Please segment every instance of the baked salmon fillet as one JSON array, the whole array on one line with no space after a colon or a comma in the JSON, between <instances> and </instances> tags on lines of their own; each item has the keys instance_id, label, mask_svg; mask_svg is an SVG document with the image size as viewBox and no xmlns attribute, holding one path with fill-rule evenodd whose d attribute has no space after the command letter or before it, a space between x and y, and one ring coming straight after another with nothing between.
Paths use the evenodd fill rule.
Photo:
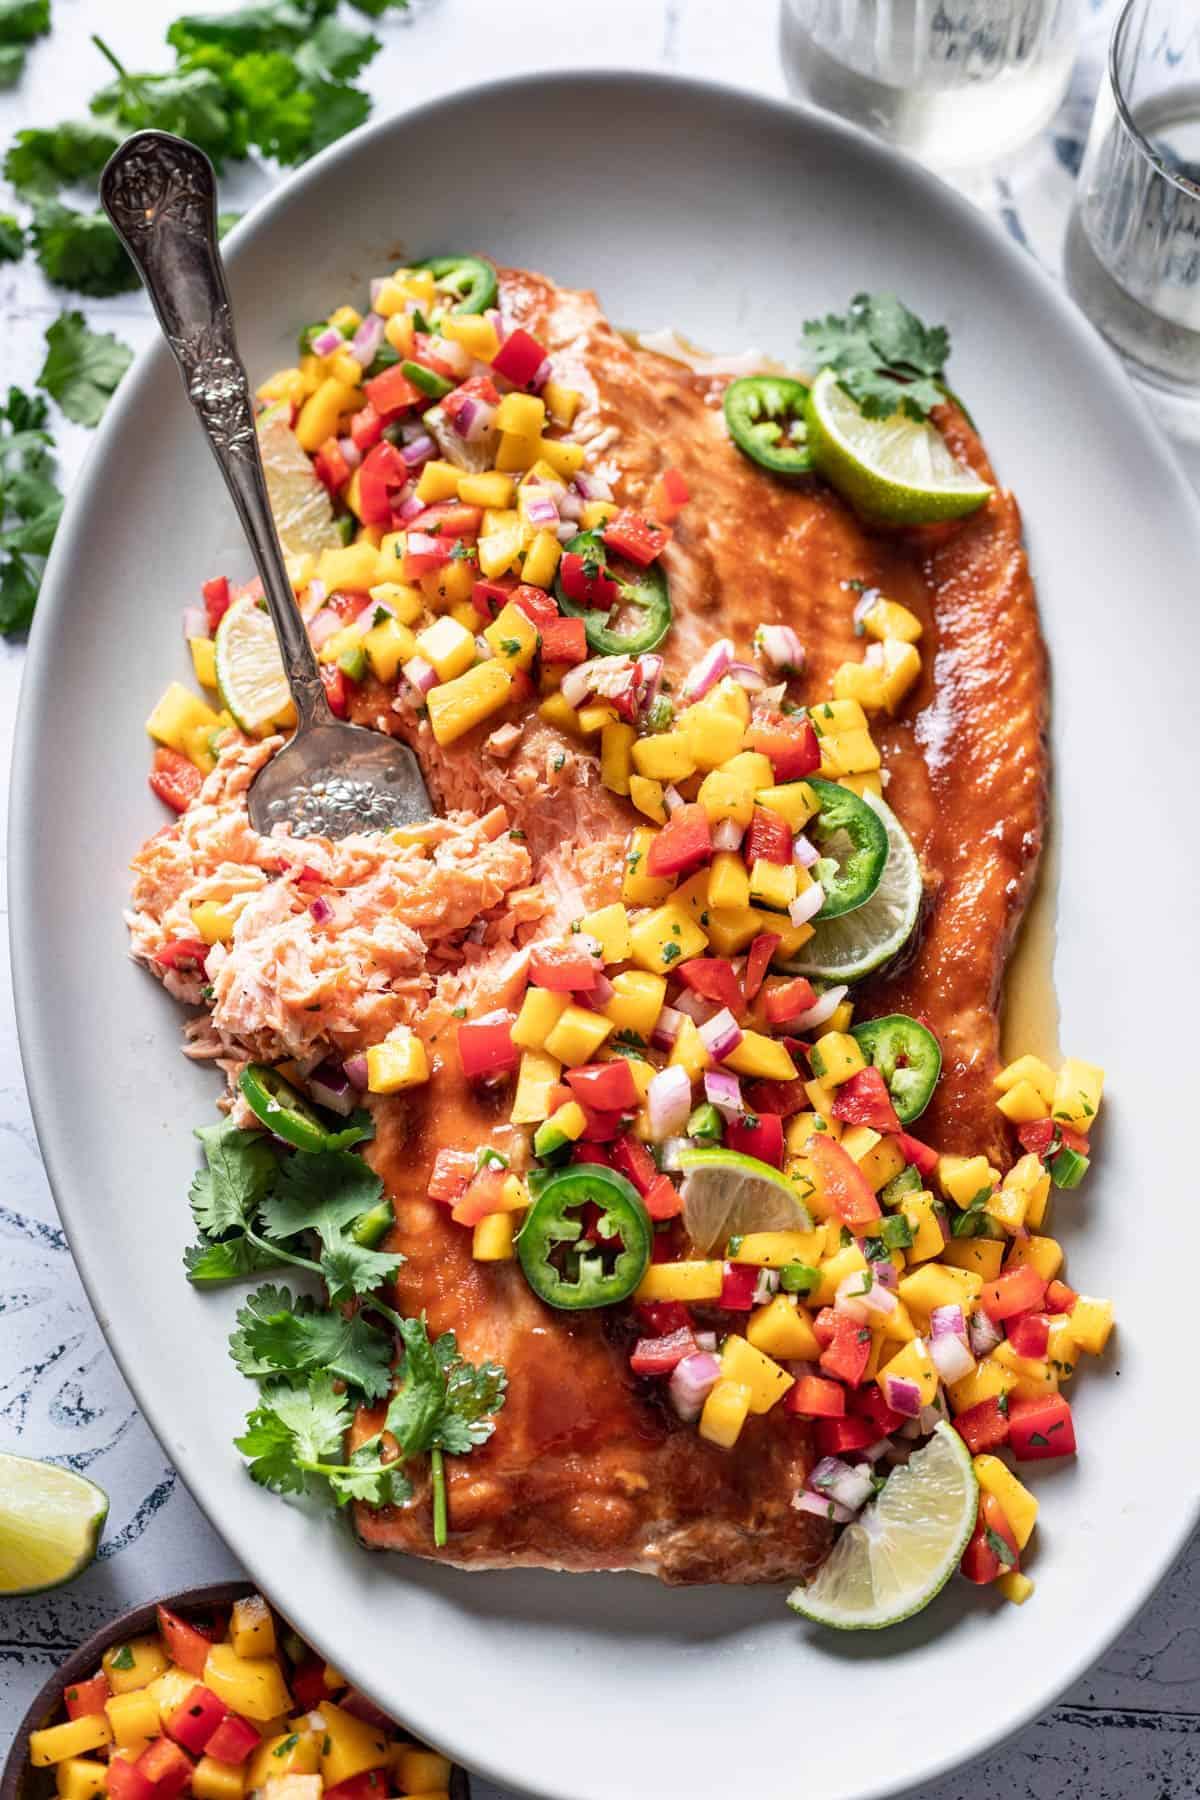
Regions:
<instances>
[{"instance_id":1,"label":"baked salmon fillet","mask_svg":"<svg viewBox=\"0 0 1200 1800\"><path fill-rule=\"evenodd\" d=\"M807 649L804 694L829 694L835 668L862 653L854 628L852 584L879 588L922 623L922 675L899 716L875 726L892 805L920 855L926 897L922 925L903 966L875 978L855 995L862 1017L904 1011L928 1023L943 1047L943 1075L919 1131L942 1152L983 1153L1002 1171L1013 1161L994 1099L1002 971L1037 869L1047 806L1047 665L1015 498L999 488L981 512L953 528L870 532L828 487L770 482L731 445L722 416L723 379L629 344L605 319L594 297L524 272L501 273L504 314L549 347L557 377L585 396L573 430L622 504L639 507L667 467L682 471L690 495L666 554L675 624L661 651L676 686L717 635L746 647L760 622L792 625ZM449 1543L433 1551L428 1494L403 1508L355 1509L361 1542L479 1568L535 1565L577 1570L636 1569L676 1583L768 1581L805 1574L828 1548L830 1526L791 1504L814 1458L807 1425L751 1416L731 1457L678 1420L656 1388L629 1373L635 1323L603 1310L562 1314L539 1302L515 1262L475 1262L469 1237L426 1192L436 1152L446 1144L518 1148L505 1105L462 1082L453 1050L454 1017L514 1004L525 978L508 942L446 979L417 1024L436 1074L428 1087L381 1104L371 1158L395 1203L393 1247L404 1254L394 1301L405 1314L426 1313L432 1331L454 1330L465 1354L505 1365L509 1395L489 1444L449 1465ZM442 749L423 716L366 690L356 716L413 742L438 807L481 815L502 804L528 851L546 906L537 935L551 935L620 895L623 857L636 813L601 783L595 757L564 751L564 737L532 712L521 716L519 738L493 754L487 725ZM962 414L947 406L937 420L957 455L993 482L984 448ZM378 1428L379 1418L363 1414L357 1437Z\"/></svg>"}]
</instances>

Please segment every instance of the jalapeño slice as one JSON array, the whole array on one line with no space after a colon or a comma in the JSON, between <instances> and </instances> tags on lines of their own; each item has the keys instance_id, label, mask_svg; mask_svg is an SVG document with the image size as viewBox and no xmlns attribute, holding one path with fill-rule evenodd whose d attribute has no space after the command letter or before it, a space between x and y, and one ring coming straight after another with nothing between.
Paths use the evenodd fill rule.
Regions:
<instances>
[{"instance_id":1,"label":"jalape\u00f1o slice","mask_svg":"<svg viewBox=\"0 0 1200 1800\"><path fill-rule=\"evenodd\" d=\"M589 531L578 534L566 544L556 580L556 597L564 615L582 619L589 647L595 655L635 655L656 649L671 628L672 612L666 575L657 564L642 568L609 553L599 532ZM608 577L618 590L618 598L609 606L596 608L568 595L563 582L563 562L570 556L582 558L586 569Z\"/></svg>"},{"instance_id":2,"label":"jalape\u00f1o slice","mask_svg":"<svg viewBox=\"0 0 1200 1800\"><path fill-rule=\"evenodd\" d=\"M553 1174L540 1188L516 1242L523 1274L536 1294L547 1304L560 1310L580 1310L615 1304L627 1298L639 1284L651 1259L652 1227L646 1208L633 1185L625 1177L599 1164L580 1164ZM596 1239L585 1238L585 1209L595 1206L600 1213L595 1225Z\"/></svg>"},{"instance_id":3,"label":"jalape\u00f1o slice","mask_svg":"<svg viewBox=\"0 0 1200 1800\"><path fill-rule=\"evenodd\" d=\"M859 1024L851 1030L863 1054L882 1074L901 1124L907 1125L916 1120L928 1105L941 1071L942 1059L939 1043L933 1033L916 1019L904 1014L893 1014Z\"/></svg>"},{"instance_id":4,"label":"jalape\u00f1o slice","mask_svg":"<svg viewBox=\"0 0 1200 1800\"><path fill-rule=\"evenodd\" d=\"M429 271L437 285L455 297L456 303L451 310L462 313L482 313L495 304L497 296L497 280L495 268L483 258L453 255L423 260L412 266Z\"/></svg>"},{"instance_id":5,"label":"jalape\u00f1o slice","mask_svg":"<svg viewBox=\"0 0 1200 1800\"><path fill-rule=\"evenodd\" d=\"M821 810L805 829L824 853L818 872L825 896L817 920L832 919L858 908L871 898L880 882L888 854L888 832L881 818L857 795L842 785L815 777L806 778L819 802ZM849 840L849 851L844 851L838 838Z\"/></svg>"},{"instance_id":6,"label":"jalape\u00f1o slice","mask_svg":"<svg viewBox=\"0 0 1200 1800\"><path fill-rule=\"evenodd\" d=\"M746 456L772 473L783 476L799 476L809 473L813 466L806 420L807 387L803 382L787 377L765 374L734 379L726 388L723 402L726 425L735 444Z\"/></svg>"}]
</instances>

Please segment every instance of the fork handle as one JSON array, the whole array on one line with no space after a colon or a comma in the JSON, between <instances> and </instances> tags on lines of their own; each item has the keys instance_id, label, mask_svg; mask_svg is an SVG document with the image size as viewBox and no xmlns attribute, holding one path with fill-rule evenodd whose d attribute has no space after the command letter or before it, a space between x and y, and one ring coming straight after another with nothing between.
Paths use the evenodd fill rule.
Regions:
<instances>
[{"instance_id":1,"label":"fork handle","mask_svg":"<svg viewBox=\"0 0 1200 1800\"><path fill-rule=\"evenodd\" d=\"M211 160L190 142L160 130L146 130L131 135L112 155L100 178L100 200L139 272L244 528L263 587L301 727L332 719L316 659L293 594L270 504L247 377L238 349L216 228L216 182Z\"/></svg>"}]
</instances>

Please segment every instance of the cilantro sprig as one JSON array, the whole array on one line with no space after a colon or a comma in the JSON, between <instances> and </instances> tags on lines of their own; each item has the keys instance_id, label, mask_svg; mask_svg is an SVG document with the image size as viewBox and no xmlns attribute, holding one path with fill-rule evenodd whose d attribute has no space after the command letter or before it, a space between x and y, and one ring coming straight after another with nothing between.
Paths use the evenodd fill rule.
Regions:
<instances>
[{"instance_id":1,"label":"cilantro sprig","mask_svg":"<svg viewBox=\"0 0 1200 1800\"><path fill-rule=\"evenodd\" d=\"M880 419L899 412L919 421L946 399L942 379L951 344L945 326L928 327L893 294L859 294L852 299L846 313L809 321L804 326L806 348L814 368L832 368L840 385L857 403L866 417Z\"/></svg>"},{"instance_id":2,"label":"cilantro sprig","mask_svg":"<svg viewBox=\"0 0 1200 1800\"><path fill-rule=\"evenodd\" d=\"M54 441L47 427L47 403L13 386L0 410L0 633L12 635L26 630L32 617L45 561L56 531L63 504L55 473Z\"/></svg>"}]
</instances>

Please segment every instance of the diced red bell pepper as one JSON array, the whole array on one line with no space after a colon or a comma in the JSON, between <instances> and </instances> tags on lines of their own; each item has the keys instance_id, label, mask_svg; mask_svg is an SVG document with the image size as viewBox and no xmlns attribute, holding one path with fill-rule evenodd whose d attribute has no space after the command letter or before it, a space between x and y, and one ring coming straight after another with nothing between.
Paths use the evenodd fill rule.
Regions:
<instances>
[{"instance_id":1,"label":"diced red bell pepper","mask_svg":"<svg viewBox=\"0 0 1200 1800\"><path fill-rule=\"evenodd\" d=\"M161 968L190 970L203 968L210 947L202 939L174 939L154 953L153 960Z\"/></svg>"},{"instance_id":2,"label":"diced red bell pepper","mask_svg":"<svg viewBox=\"0 0 1200 1800\"><path fill-rule=\"evenodd\" d=\"M449 379L457 380L457 372L443 353L447 347L446 340L437 335L416 330L411 360Z\"/></svg>"},{"instance_id":3,"label":"diced red bell pepper","mask_svg":"<svg viewBox=\"0 0 1200 1800\"><path fill-rule=\"evenodd\" d=\"M927 1178L935 1172L938 1164L938 1153L930 1147L906 1132L902 1131L896 1135L896 1143L907 1164L915 1166L922 1177Z\"/></svg>"},{"instance_id":4,"label":"diced red bell pepper","mask_svg":"<svg viewBox=\"0 0 1200 1800\"><path fill-rule=\"evenodd\" d=\"M184 755L166 746L160 746L155 749L153 767L148 779L152 791L176 813L182 814L198 794L203 783L203 777L199 769Z\"/></svg>"},{"instance_id":5,"label":"diced red bell pepper","mask_svg":"<svg viewBox=\"0 0 1200 1800\"><path fill-rule=\"evenodd\" d=\"M644 1144L627 1132L612 1148L611 1165L629 1180L644 1199L660 1174L652 1157Z\"/></svg>"},{"instance_id":6,"label":"diced red bell pepper","mask_svg":"<svg viewBox=\"0 0 1200 1800\"><path fill-rule=\"evenodd\" d=\"M1036 1360L1044 1358L1047 1350L1049 1334L1049 1317L1043 1312L1030 1312L1008 1319L1005 1329L1008 1341L1017 1354Z\"/></svg>"},{"instance_id":7,"label":"diced red bell pepper","mask_svg":"<svg viewBox=\"0 0 1200 1800\"><path fill-rule=\"evenodd\" d=\"M408 521L406 529L411 533L422 533L455 540L476 537L482 520L482 508L460 502L441 501L435 503Z\"/></svg>"},{"instance_id":8,"label":"diced red bell pepper","mask_svg":"<svg viewBox=\"0 0 1200 1800\"><path fill-rule=\"evenodd\" d=\"M836 1332L838 1315L833 1306L822 1306L813 1318L813 1330L819 1344L824 1348L832 1342Z\"/></svg>"},{"instance_id":9,"label":"diced red bell pepper","mask_svg":"<svg viewBox=\"0 0 1200 1800\"><path fill-rule=\"evenodd\" d=\"M157 1624L171 1662L200 1679L204 1676L208 1654L214 1642L219 1641L223 1626L214 1625L211 1630L202 1629L198 1624L186 1620L160 1604L157 1608Z\"/></svg>"},{"instance_id":10,"label":"diced red bell pepper","mask_svg":"<svg viewBox=\"0 0 1200 1800\"><path fill-rule=\"evenodd\" d=\"M400 574L403 581L411 583L419 581L424 575L438 571L448 565L453 559L453 540L428 533L409 530L405 542L405 553L400 563Z\"/></svg>"},{"instance_id":11,"label":"diced red bell pepper","mask_svg":"<svg viewBox=\"0 0 1200 1800\"><path fill-rule=\"evenodd\" d=\"M320 673L327 700L331 711L336 718L344 719L348 716L351 693L355 685L337 664L320 664Z\"/></svg>"},{"instance_id":12,"label":"diced red bell pepper","mask_svg":"<svg viewBox=\"0 0 1200 1800\"><path fill-rule=\"evenodd\" d=\"M774 955L782 939L779 933L759 933L752 941L749 949L743 983L747 1005L753 1002L758 993Z\"/></svg>"},{"instance_id":13,"label":"diced red bell pepper","mask_svg":"<svg viewBox=\"0 0 1200 1800\"><path fill-rule=\"evenodd\" d=\"M807 1156L814 1167L822 1195L842 1222L858 1236L881 1215L881 1210L873 1190L858 1166L840 1144L827 1134L814 1132L805 1146Z\"/></svg>"},{"instance_id":14,"label":"diced red bell pepper","mask_svg":"<svg viewBox=\"0 0 1200 1800\"><path fill-rule=\"evenodd\" d=\"M744 1098L750 1111L757 1114L769 1113L785 1119L805 1109L808 1103L803 1080L798 1077L790 1081L759 1081L744 1090Z\"/></svg>"},{"instance_id":15,"label":"diced red bell pepper","mask_svg":"<svg viewBox=\"0 0 1200 1800\"><path fill-rule=\"evenodd\" d=\"M576 665L588 659L588 650L584 620L577 618L557 618L539 627L541 642L540 652L543 663L554 665Z\"/></svg>"},{"instance_id":16,"label":"diced red bell pepper","mask_svg":"<svg viewBox=\"0 0 1200 1800\"><path fill-rule=\"evenodd\" d=\"M857 1416L869 1421L875 1429L875 1442L888 1435L905 1422L904 1416L889 1406L879 1386L873 1382L855 1389L849 1396L849 1408Z\"/></svg>"},{"instance_id":17,"label":"diced red bell pepper","mask_svg":"<svg viewBox=\"0 0 1200 1800\"><path fill-rule=\"evenodd\" d=\"M306 1711L317 1708L328 1696L324 1678L325 1665L319 1658L311 1657L296 1668L292 1676L290 1685L294 1699L299 1707Z\"/></svg>"},{"instance_id":18,"label":"diced red bell pepper","mask_svg":"<svg viewBox=\"0 0 1200 1800\"><path fill-rule=\"evenodd\" d=\"M331 436L320 446L313 459L314 472L331 495L335 495L349 482L352 472L337 439Z\"/></svg>"},{"instance_id":19,"label":"diced red bell pepper","mask_svg":"<svg viewBox=\"0 0 1200 1800\"><path fill-rule=\"evenodd\" d=\"M507 1015L502 1019L486 1022L470 1022L457 1026L457 1041L461 1065L467 1080L485 1079L514 1072L520 1060L520 1051L511 1036L512 1017Z\"/></svg>"},{"instance_id":20,"label":"diced red bell pepper","mask_svg":"<svg viewBox=\"0 0 1200 1800\"><path fill-rule=\"evenodd\" d=\"M754 1294L758 1284L759 1269L753 1265L726 1262L723 1266L722 1288L718 1305L727 1310L750 1311L754 1303Z\"/></svg>"},{"instance_id":21,"label":"diced red bell pepper","mask_svg":"<svg viewBox=\"0 0 1200 1800\"><path fill-rule=\"evenodd\" d=\"M590 610L608 612L621 601L621 588L604 567L600 566L595 558L587 558L576 552L568 552L562 556L559 567L559 574L565 596L575 604Z\"/></svg>"},{"instance_id":22,"label":"diced red bell pepper","mask_svg":"<svg viewBox=\"0 0 1200 1800\"><path fill-rule=\"evenodd\" d=\"M603 541L608 549L642 567L647 567L660 555L673 535L668 526L650 520L630 508L623 508L607 521L603 530Z\"/></svg>"},{"instance_id":23,"label":"diced red bell pepper","mask_svg":"<svg viewBox=\"0 0 1200 1800\"><path fill-rule=\"evenodd\" d=\"M446 1148L440 1148L437 1153L426 1191L429 1197L437 1201L452 1202L460 1198L475 1174L475 1156L469 1152Z\"/></svg>"},{"instance_id":24,"label":"diced red bell pepper","mask_svg":"<svg viewBox=\"0 0 1200 1800\"><path fill-rule=\"evenodd\" d=\"M364 384L365 398L386 423L400 411L422 404L428 398L404 375L401 363L395 363Z\"/></svg>"},{"instance_id":25,"label":"diced red bell pepper","mask_svg":"<svg viewBox=\"0 0 1200 1800\"><path fill-rule=\"evenodd\" d=\"M954 1426L973 1456L993 1449L1007 1442L1009 1433L1007 1399L1002 1407L1000 1398L992 1396L985 1399L955 1416Z\"/></svg>"},{"instance_id":26,"label":"diced red bell pepper","mask_svg":"<svg viewBox=\"0 0 1200 1800\"><path fill-rule=\"evenodd\" d=\"M816 1003L816 993L810 982L805 977L798 977L773 985L764 995L763 1008L766 1021L772 1025L781 1025L790 1023L810 1010Z\"/></svg>"},{"instance_id":27,"label":"diced red bell pepper","mask_svg":"<svg viewBox=\"0 0 1200 1800\"><path fill-rule=\"evenodd\" d=\"M834 1117L846 1123L867 1126L882 1134L899 1133L900 1125L886 1082L880 1070L872 1065L855 1073L838 1087L832 1110Z\"/></svg>"},{"instance_id":28,"label":"diced red bell pepper","mask_svg":"<svg viewBox=\"0 0 1200 1800\"><path fill-rule=\"evenodd\" d=\"M489 1215L504 1210L502 1192L507 1176L507 1169L489 1166L476 1173L465 1191L452 1206L451 1217L457 1224L473 1226Z\"/></svg>"},{"instance_id":29,"label":"diced red bell pepper","mask_svg":"<svg viewBox=\"0 0 1200 1800\"><path fill-rule=\"evenodd\" d=\"M673 1225L669 1224L665 1228L654 1233L651 1250L651 1260L655 1265L677 1260L683 1252L679 1232Z\"/></svg>"},{"instance_id":30,"label":"diced red bell pepper","mask_svg":"<svg viewBox=\"0 0 1200 1800\"><path fill-rule=\"evenodd\" d=\"M580 1136L580 1142L611 1143L624 1130L627 1123L627 1115L619 1110L610 1110L585 1107L585 1124Z\"/></svg>"},{"instance_id":31,"label":"diced red bell pepper","mask_svg":"<svg viewBox=\"0 0 1200 1800\"><path fill-rule=\"evenodd\" d=\"M649 507L654 516L665 524L672 524L689 497L688 483L680 470L670 466L661 475L652 492Z\"/></svg>"},{"instance_id":32,"label":"diced red bell pepper","mask_svg":"<svg viewBox=\"0 0 1200 1800\"><path fill-rule=\"evenodd\" d=\"M236 1765L242 1763L261 1742L261 1735L250 1722L232 1711L223 1720L207 1743L205 1754L217 1761ZM320 1697L310 1703L302 1702L293 1685L293 1692L298 1704L305 1706L317 1704Z\"/></svg>"},{"instance_id":33,"label":"diced red bell pepper","mask_svg":"<svg viewBox=\"0 0 1200 1800\"><path fill-rule=\"evenodd\" d=\"M743 995L731 962L727 958L706 956L692 959L681 964L676 971L678 979L693 992L705 999L730 1009L736 1017L741 1015L744 1007Z\"/></svg>"},{"instance_id":34,"label":"diced red bell pepper","mask_svg":"<svg viewBox=\"0 0 1200 1800\"><path fill-rule=\"evenodd\" d=\"M202 593L210 635L215 634L217 626L232 602L229 579L222 576L202 583Z\"/></svg>"},{"instance_id":35,"label":"diced red bell pepper","mask_svg":"<svg viewBox=\"0 0 1200 1800\"><path fill-rule=\"evenodd\" d=\"M821 761L820 746L813 726L807 716L772 714L752 720L746 736L746 747L766 755L771 762L777 783L800 779L817 771Z\"/></svg>"},{"instance_id":36,"label":"diced red bell pepper","mask_svg":"<svg viewBox=\"0 0 1200 1800\"><path fill-rule=\"evenodd\" d=\"M548 624L555 622L559 617L557 604L552 595L534 585L523 583L514 587L508 597L512 604L519 608L540 631Z\"/></svg>"},{"instance_id":37,"label":"diced red bell pepper","mask_svg":"<svg viewBox=\"0 0 1200 1800\"><path fill-rule=\"evenodd\" d=\"M210 1739L231 1709L203 1684L196 1684L179 1705L170 1715L165 1725L166 1733L185 1749L198 1756L204 1752Z\"/></svg>"},{"instance_id":38,"label":"diced red bell pepper","mask_svg":"<svg viewBox=\"0 0 1200 1800\"><path fill-rule=\"evenodd\" d=\"M765 808L755 807L743 846L743 857L749 866L760 860L781 865L791 864L793 858L791 829L785 819Z\"/></svg>"},{"instance_id":39,"label":"diced red bell pepper","mask_svg":"<svg viewBox=\"0 0 1200 1800\"><path fill-rule=\"evenodd\" d=\"M1077 1447L1070 1404L1059 1393L1031 1399L1009 1401L1009 1443L1018 1462L1076 1455Z\"/></svg>"},{"instance_id":40,"label":"diced red bell pepper","mask_svg":"<svg viewBox=\"0 0 1200 1800\"><path fill-rule=\"evenodd\" d=\"M562 943L544 943L533 946L530 961L530 978L533 985L555 992L589 991L596 986L600 970L595 959L584 947L568 942Z\"/></svg>"},{"instance_id":41,"label":"diced red bell pepper","mask_svg":"<svg viewBox=\"0 0 1200 1800\"><path fill-rule=\"evenodd\" d=\"M512 597L512 589L496 581L475 580L472 591L472 602L476 610L486 622L492 623Z\"/></svg>"},{"instance_id":42,"label":"diced red bell pepper","mask_svg":"<svg viewBox=\"0 0 1200 1800\"><path fill-rule=\"evenodd\" d=\"M358 493L359 510L363 523L369 525L390 525L393 507L392 493L403 487L408 478L408 470L401 453L391 442L381 439L365 456L359 468Z\"/></svg>"},{"instance_id":43,"label":"diced red bell pepper","mask_svg":"<svg viewBox=\"0 0 1200 1800\"><path fill-rule=\"evenodd\" d=\"M732 1118L727 1125L724 1138L726 1148L755 1158L776 1168L782 1168L784 1156L784 1135L781 1116L772 1112Z\"/></svg>"},{"instance_id":44,"label":"diced red bell pepper","mask_svg":"<svg viewBox=\"0 0 1200 1800\"><path fill-rule=\"evenodd\" d=\"M800 1375L784 1398L785 1410L806 1417L831 1420L843 1418L846 1411L846 1389L837 1382L813 1375Z\"/></svg>"},{"instance_id":45,"label":"diced red bell pepper","mask_svg":"<svg viewBox=\"0 0 1200 1800\"><path fill-rule=\"evenodd\" d=\"M106 1800L158 1800L157 1791L145 1774L138 1768L136 1763L116 1758L108 1765L105 1786Z\"/></svg>"},{"instance_id":46,"label":"diced red bell pepper","mask_svg":"<svg viewBox=\"0 0 1200 1800\"><path fill-rule=\"evenodd\" d=\"M150 1783L155 1800L173 1800L190 1785L193 1767L191 1759L177 1743L165 1736L152 1740L133 1765Z\"/></svg>"},{"instance_id":47,"label":"diced red bell pepper","mask_svg":"<svg viewBox=\"0 0 1200 1800\"><path fill-rule=\"evenodd\" d=\"M580 1066L567 1071L565 1079L577 1099L587 1107L603 1111L619 1112L636 1108L639 1102L638 1090L627 1060L620 1058L611 1062Z\"/></svg>"},{"instance_id":48,"label":"diced red bell pepper","mask_svg":"<svg viewBox=\"0 0 1200 1800\"><path fill-rule=\"evenodd\" d=\"M844 1314L837 1314L833 1339L821 1353L819 1364L826 1374L853 1387L859 1385L863 1379L871 1351L871 1334L868 1328Z\"/></svg>"},{"instance_id":49,"label":"diced red bell pepper","mask_svg":"<svg viewBox=\"0 0 1200 1800\"><path fill-rule=\"evenodd\" d=\"M711 860L713 849L710 821L704 807L697 803L681 805L656 835L649 849L646 866L647 874L653 877L675 876L689 874Z\"/></svg>"},{"instance_id":50,"label":"diced red bell pepper","mask_svg":"<svg viewBox=\"0 0 1200 1800\"><path fill-rule=\"evenodd\" d=\"M1046 1282L1031 1265L1026 1264L1002 1274L993 1281L985 1283L979 1294L979 1304L993 1322L998 1323L1024 1312L1040 1309L1045 1299Z\"/></svg>"},{"instance_id":51,"label":"diced red bell pepper","mask_svg":"<svg viewBox=\"0 0 1200 1800\"><path fill-rule=\"evenodd\" d=\"M695 1353L697 1348L691 1329L683 1328L665 1337L638 1339L630 1358L630 1365L635 1374L650 1376L668 1375L687 1356Z\"/></svg>"},{"instance_id":52,"label":"diced red bell pepper","mask_svg":"<svg viewBox=\"0 0 1200 1800\"><path fill-rule=\"evenodd\" d=\"M1028 1152L1043 1158L1057 1139L1063 1145L1082 1155L1087 1155L1089 1151L1088 1137L1066 1125L1050 1118L1026 1122L1017 1128L1017 1136L1022 1148Z\"/></svg>"},{"instance_id":53,"label":"diced red bell pepper","mask_svg":"<svg viewBox=\"0 0 1200 1800\"><path fill-rule=\"evenodd\" d=\"M1073 1309L1078 1299L1078 1293L1066 1283L1056 1279L1048 1284L1044 1303L1047 1311L1053 1314L1069 1314Z\"/></svg>"},{"instance_id":54,"label":"diced red bell pepper","mask_svg":"<svg viewBox=\"0 0 1200 1800\"><path fill-rule=\"evenodd\" d=\"M967 1579L979 1585L986 1585L1002 1574L1019 1569L1019 1550L1014 1533L995 1495L986 1492L980 1496L977 1523L962 1558L961 1571Z\"/></svg>"},{"instance_id":55,"label":"diced red bell pepper","mask_svg":"<svg viewBox=\"0 0 1200 1800\"><path fill-rule=\"evenodd\" d=\"M637 1319L649 1334L657 1337L670 1335L690 1325L692 1316L683 1302L672 1301L668 1302L639 1302L634 1309Z\"/></svg>"},{"instance_id":56,"label":"diced red bell pepper","mask_svg":"<svg viewBox=\"0 0 1200 1800\"><path fill-rule=\"evenodd\" d=\"M385 1800L389 1790L389 1776L385 1769L377 1768L365 1771L324 1789L323 1800Z\"/></svg>"},{"instance_id":57,"label":"diced red bell pepper","mask_svg":"<svg viewBox=\"0 0 1200 1800\"><path fill-rule=\"evenodd\" d=\"M341 618L349 622L359 617L371 601L369 592L363 590L339 589L330 594L324 603Z\"/></svg>"},{"instance_id":58,"label":"diced red bell pepper","mask_svg":"<svg viewBox=\"0 0 1200 1800\"><path fill-rule=\"evenodd\" d=\"M111 1697L111 1690L106 1675L101 1671L87 1681L73 1683L63 1692L68 1719L104 1714L106 1701Z\"/></svg>"},{"instance_id":59,"label":"diced red bell pepper","mask_svg":"<svg viewBox=\"0 0 1200 1800\"><path fill-rule=\"evenodd\" d=\"M682 1215L684 1205L682 1194L668 1174L663 1173L658 1175L643 1197L649 1217L655 1221L664 1221Z\"/></svg>"},{"instance_id":60,"label":"diced red bell pepper","mask_svg":"<svg viewBox=\"0 0 1200 1800\"><path fill-rule=\"evenodd\" d=\"M383 421L375 407L368 403L352 416L350 423L350 435L356 447L364 454L381 441L383 429Z\"/></svg>"},{"instance_id":61,"label":"diced red bell pepper","mask_svg":"<svg viewBox=\"0 0 1200 1800\"><path fill-rule=\"evenodd\" d=\"M491 362L492 371L519 388L525 388L532 383L547 355L545 347L527 331L518 327L508 334Z\"/></svg>"},{"instance_id":62,"label":"diced red bell pepper","mask_svg":"<svg viewBox=\"0 0 1200 1800\"><path fill-rule=\"evenodd\" d=\"M865 1449L876 1440L872 1421L854 1416L849 1416L839 1419L821 1418L814 1424L814 1437L815 1447L821 1455L840 1455Z\"/></svg>"}]
</instances>

